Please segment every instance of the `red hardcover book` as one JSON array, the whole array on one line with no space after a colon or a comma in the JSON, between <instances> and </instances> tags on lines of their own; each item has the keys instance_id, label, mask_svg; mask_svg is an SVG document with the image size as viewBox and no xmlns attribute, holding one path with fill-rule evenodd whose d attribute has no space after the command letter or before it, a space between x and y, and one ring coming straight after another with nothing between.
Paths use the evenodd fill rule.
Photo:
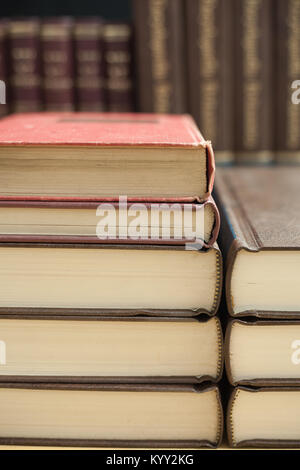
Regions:
<instances>
[{"instance_id":1,"label":"red hardcover book","mask_svg":"<svg viewBox=\"0 0 300 470\"><path fill-rule=\"evenodd\" d=\"M213 186L215 165L211 143L203 138L192 118L187 115L173 115L98 113L35 113L5 117L0 123L0 200L41 200L118 201L120 195L127 196L129 201L161 201L204 202L209 196Z\"/></svg>"}]
</instances>

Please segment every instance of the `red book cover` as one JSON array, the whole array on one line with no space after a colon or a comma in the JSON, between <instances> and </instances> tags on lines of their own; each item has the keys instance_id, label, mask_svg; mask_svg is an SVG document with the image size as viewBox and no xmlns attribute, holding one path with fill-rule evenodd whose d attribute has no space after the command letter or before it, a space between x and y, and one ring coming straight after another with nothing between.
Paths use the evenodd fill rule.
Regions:
<instances>
[{"instance_id":1,"label":"red book cover","mask_svg":"<svg viewBox=\"0 0 300 470\"><path fill-rule=\"evenodd\" d=\"M175 148L204 150L206 174L206 194L177 198L168 198L169 201L176 200L183 202L196 201L203 202L210 196L213 187L215 168L213 150L210 142L206 141L198 129L193 119L188 115L172 115L119 113L41 113L21 114L9 116L0 122L0 147L14 147L18 146L45 147L111 147L134 148L138 147L145 148ZM140 198L136 197L132 200L147 200L151 202L151 198ZM107 200L117 200L114 198L103 198ZM8 195L5 199L12 199Z\"/></svg>"}]
</instances>

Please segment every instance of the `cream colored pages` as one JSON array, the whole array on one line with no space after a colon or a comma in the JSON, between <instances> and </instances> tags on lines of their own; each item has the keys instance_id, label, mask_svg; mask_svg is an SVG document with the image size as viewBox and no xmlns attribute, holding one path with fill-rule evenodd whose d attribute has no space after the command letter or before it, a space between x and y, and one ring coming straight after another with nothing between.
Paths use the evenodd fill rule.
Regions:
<instances>
[{"instance_id":1,"label":"cream colored pages","mask_svg":"<svg viewBox=\"0 0 300 470\"><path fill-rule=\"evenodd\" d=\"M220 324L216 317L204 322L194 320L186 322L174 321L84 321L0 319L0 339L6 346L6 354L5 363L0 365L0 376L40 376L121 377L190 376L194 377L207 376L218 379L222 364L222 334Z\"/></svg>"},{"instance_id":2,"label":"cream colored pages","mask_svg":"<svg viewBox=\"0 0 300 470\"><path fill-rule=\"evenodd\" d=\"M283 251L278 250L253 252L242 250L238 252L233 268L230 293L232 300L234 314L252 310L285 312L286 311L300 311L300 306L299 272L300 268L300 251L288 250Z\"/></svg>"},{"instance_id":3,"label":"cream colored pages","mask_svg":"<svg viewBox=\"0 0 300 470\"><path fill-rule=\"evenodd\" d=\"M137 309L141 308L160 309L190 309L195 310L201 307L211 312L215 307L216 289L220 282L220 270L215 249L204 252L192 250L175 250L84 248L29 248L0 246L0 307L98 308L118 308Z\"/></svg>"},{"instance_id":4,"label":"cream colored pages","mask_svg":"<svg viewBox=\"0 0 300 470\"><path fill-rule=\"evenodd\" d=\"M220 438L222 414L219 403L217 389L212 389L202 393L188 392L162 392L76 391L0 389L0 437L75 439L136 440L206 440L216 444Z\"/></svg>"},{"instance_id":5,"label":"cream colored pages","mask_svg":"<svg viewBox=\"0 0 300 470\"><path fill-rule=\"evenodd\" d=\"M233 381L236 383L243 380L264 379L300 379L300 323L297 325L288 323L277 325L273 325L245 324L234 322L231 331L229 347L230 368Z\"/></svg>"},{"instance_id":6,"label":"cream colored pages","mask_svg":"<svg viewBox=\"0 0 300 470\"><path fill-rule=\"evenodd\" d=\"M129 197L155 197L159 199L165 197L176 197L204 195L207 191L205 149L183 149L118 148L58 147L41 148L37 147L0 147L0 195L18 196L93 197L111 197L121 195L125 195Z\"/></svg>"},{"instance_id":7,"label":"cream colored pages","mask_svg":"<svg viewBox=\"0 0 300 470\"><path fill-rule=\"evenodd\" d=\"M290 390L284 391L277 391L276 389L269 391L260 390L256 391L250 391L238 389L235 395L229 420L231 437L234 445L244 441L259 440L291 440L300 441L300 391L294 391Z\"/></svg>"}]
</instances>

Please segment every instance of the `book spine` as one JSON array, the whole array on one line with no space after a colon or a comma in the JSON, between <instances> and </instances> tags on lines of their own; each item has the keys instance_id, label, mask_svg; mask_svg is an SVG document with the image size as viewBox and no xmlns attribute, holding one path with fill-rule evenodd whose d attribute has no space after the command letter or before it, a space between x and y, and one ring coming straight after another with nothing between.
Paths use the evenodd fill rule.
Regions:
<instances>
[{"instance_id":1,"label":"book spine","mask_svg":"<svg viewBox=\"0 0 300 470\"><path fill-rule=\"evenodd\" d=\"M104 51L105 73L105 83L107 104L109 111L120 112L127 112L134 111L133 79L132 68L132 29L130 25L125 23L108 23L104 25Z\"/></svg>"},{"instance_id":2,"label":"book spine","mask_svg":"<svg viewBox=\"0 0 300 470\"><path fill-rule=\"evenodd\" d=\"M300 2L297 0L277 0L276 5L276 88L276 103L277 107L275 115L276 119L275 129L276 139L275 145L276 153L276 160L281 163L287 163L300 162Z\"/></svg>"},{"instance_id":3,"label":"book spine","mask_svg":"<svg viewBox=\"0 0 300 470\"><path fill-rule=\"evenodd\" d=\"M103 26L102 21L98 18L83 18L76 21L74 29L75 47L76 84L76 103L78 111L105 111L104 75L103 38Z\"/></svg>"},{"instance_id":4,"label":"book spine","mask_svg":"<svg viewBox=\"0 0 300 470\"><path fill-rule=\"evenodd\" d=\"M61 18L45 20L42 25L41 35L42 39L43 80L45 110L49 111L70 111L74 110L74 69L73 46L73 24L71 18Z\"/></svg>"},{"instance_id":5,"label":"book spine","mask_svg":"<svg viewBox=\"0 0 300 470\"><path fill-rule=\"evenodd\" d=\"M135 47L135 61L137 65L139 111L144 112L171 113L183 113L187 111L186 83L186 51L184 17L184 5L182 0L133 0Z\"/></svg>"},{"instance_id":6,"label":"book spine","mask_svg":"<svg viewBox=\"0 0 300 470\"><path fill-rule=\"evenodd\" d=\"M236 60L236 79L235 86L236 108L235 120L236 138L236 158L238 163L270 163L274 157L273 115L274 115L272 90L273 82L273 42L272 34L274 21L272 0L236 0L234 13L236 20L235 30Z\"/></svg>"},{"instance_id":7,"label":"book spine","mask_svg":"<svg viewBox=\"0 0 300 470\"><path fill-rule=\"evenodd\" d=\"M7 20L3 19L0 22L0 75L1 85L0 108L0 118L6 115L9 111L8 104L8 71L7 55L6 53L8 44L7 43L8 24Z\"/></svg>"},{"instance_id":8,"label":"book spine","mask_svg":"<svg viewBox=\"0 0 300 470\"><path fill-rule=\"evenodd\" d=\"M213 142L217 163L231 163L234 158L234 129L233 82L233 6L232 0L189 0L186 4L186 18L188 49L189 110L194 117L205 137Z\"/></svg>"},{"instance_id":9,"label":"book spine","mask_svg":"<svg viewBox=\"0 0 300 470\"><path fill-rule=\"evenodd\" d=\"M30 18L26 19L15 19L10 21L8 26L9 44L9 57L10 107L13 112L34 112L42 110L41 73L40 42L40 21L36 18Z\"/></svg>"}]
</instances>

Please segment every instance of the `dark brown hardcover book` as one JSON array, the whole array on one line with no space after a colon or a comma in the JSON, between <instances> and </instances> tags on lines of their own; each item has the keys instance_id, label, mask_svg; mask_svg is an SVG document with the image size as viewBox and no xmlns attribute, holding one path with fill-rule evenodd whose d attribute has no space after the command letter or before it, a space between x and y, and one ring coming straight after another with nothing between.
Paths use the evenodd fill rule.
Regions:
<instances>
[{"instance_id":1,"label":"dark brown hardcover book","mask_svg":"<svg viewBox=\"0 0 300 470\"><path fill-rule=\"evenodd\" d=\"M215 447L220 444L223 432L223 414L219 391L216 386L167 385L83 384L14 384L0 384L0 412L2 418L0 424L0 444L30 445L50 445L92 447L161 447L166 448L171 447Z\"/></svg>"},{"instance_id":2,"label":"dark brown hardcover book","mask_svg":"<svg viewBox=\"0 0 300 470\"><path fill-rule=\"evenodd\" d=\"M71 18L65 17L59 18L50 18L43 21L41 32L42 48L43 82L44 102L45 110L50 111L72 111L75 105L74 86L74 68L73 45L73 22Z\"/></svg>"},{"instance_id":3,"label":"dark brown hardcover book","mask_svg":"<svg viewBox=\"0 0 300 470\"><path fill-rule=\"evenodd\" d=\"M234 158L234 115L233 94L234 88L233 39L233 0L190 0L185 2L187 19L188 69L189 110L199 126L213 143L216 157L216 163L231 163Z\"/></svg>"},{"instance_id":4,"label":"dark brown hardcover book","mask_svg":"<svg viewBox=\"0 0 300 470\"><path fill-rule=\"evenodd\" d=\"M110 112L128 112L135 111L133 87L132 27L129 23L106 23L103 28L104 52L105 84L107 105Z\"/></svg>"},{"instance_id":5,"label":"dark brown hardcover book","mask_svg":"<svg viewBox=\"0 0 300 470\"><path fill-rule=\"evenodd\" d=\"M8 59L7 55L8 41L8 19L0 19L0 78L1 82L0 111L0 118L8 113L9 108L8 101L8 95L9 91L8 86Z\"/></svg>"},{"instance_id":6,"label":"dark brown hardcover book","mask_svg":"<svg viewBox=\"0 0 300 470\"><path fill-rule=\"evenodd\" d=\"M219 241L226 262L226 294L229 313L234 316L249 316L283 318L299 318L300 314L299 272L300 268L300 226L299 222L300 206L299 188L300 168L279 167L265 168L248 168L219 169L216 185L215 196L221 217L221 227Z\"/></svg>"},{"instance_id":7,"label":"dark brown hardcover book","mask_svg":"<svg viewBox=\"0 0 300 470\"><path fill-rule=\"evenodd\" d=\"M238 387L233 390L229 403L227 413L227 433L230 447L282 448L299 448L300 440L300 431L299 427L300 417L300 387L249 388L243 387Z\"/></svg>"},{"instance_id":8,"label":"dark brown hardcover book","mask_svg":"<svg viewBox=\"0 0 300 470\"><path fill-rule=\"evenodd\" d=\"M75 49L76 85L76 103L78 111L105 111L104 67L103 38L103 21L97 17L84 17L76 20L74 27Z\"/></svg>"},{"instance_id":9,"label":"dark brown hardcover book","mask_svg":"<svg viewBox=\"0 0 300 470\"><path fill-rule=\"evenodd\" d=\"M235 35L236 59L235 83L236 115L235 125L236 135L236 160L240 163L270 163L274 157L274 148L273 121L274 111L273 106L274 100L273 89L274 85L273 62L274 1L270 0L234 0Z\"/></svg>"},{"instance_id":10,"label":"dark brown hardcover book","mask_svg":"<svg viewBox=\"0 0 300 470\"><path fill-rule=\"evenodd\" d=\"M131 317L126 318L110 317L45 317L20 315L19 317L1 316L0 321L1 334L0 357L5 360L5 367L0 367L0 382L87 383L189 383L218 382L222 376L223 362L223 342L221 324L217 317L202 320L187 318Z\"/></svg>"},{"instance_id":11,"label":"dark brown hardcover book","mask_svg":"<svg viewBox=\"0 0 300 470\"><path fill-rule=\"evenodd\" d=\"M259 387L274 386L291 386L300 385L300 375L299 371L300 357L300 321L264 321L248 322L235 319L229 322L226 332L225 349L226 373L231 384L235 386L239 385Z\"/></svg>"},{"instance_id":12,"label":"dark brown hardcover book","mask_svg":"<svg viewBox=\"0 0 300 470\"><path fill-rule=\"evenodd\" d=\"M276 50L276 82L275 101L277 106L276 111L276 148L276 160L281 163L289 163L300 162L300 86L300 63L299 59L300 53L300 3L296 0L276 0L276 34L275 38Z\"/></svg>"},{"instance_id":13,"label":"dark brown hardcover book","mask_svg":"<svg viewBox=\"0 0 300 470\"><path fill-rule=\"evenodd\" d=\"M12 112L31 112L40 111L42 107L41 72L40 41L40 22L38 18L16 18L9 21L8 29L9 39L9 57L10 105Z\"/></svg>"},{"instance_id":14,"label":"dark brown hardcover book","mask_svg":"<svg viewBox=\"0 0 300 470\"><path fill-rule=\"evenodd\" d=\"M93 244L15 243L0 243L0 253L2 261L0 269L0 314L17 315L15 314L90 316L102 315L127 316L176 316L191 317L203 314L213 316L218 309L222 287L222 258L217 245L205 251L173 245L155 245Z\"/></svg>"},{"instance_id":15,"label":"dark brown hardcover book","mask_svg":"<svg viewBox=\"0 0 300 470\"><path fill-rule=\"evenodd\" d=\"M186 53L184 23L184 6L182 0L133 0L133 7L135 34L136 58L138 88L138 95L139 111L145 112L168 113L184 113L187 109L186 86L186 67L185 63Z\"/></svg>"}]
</instances>

